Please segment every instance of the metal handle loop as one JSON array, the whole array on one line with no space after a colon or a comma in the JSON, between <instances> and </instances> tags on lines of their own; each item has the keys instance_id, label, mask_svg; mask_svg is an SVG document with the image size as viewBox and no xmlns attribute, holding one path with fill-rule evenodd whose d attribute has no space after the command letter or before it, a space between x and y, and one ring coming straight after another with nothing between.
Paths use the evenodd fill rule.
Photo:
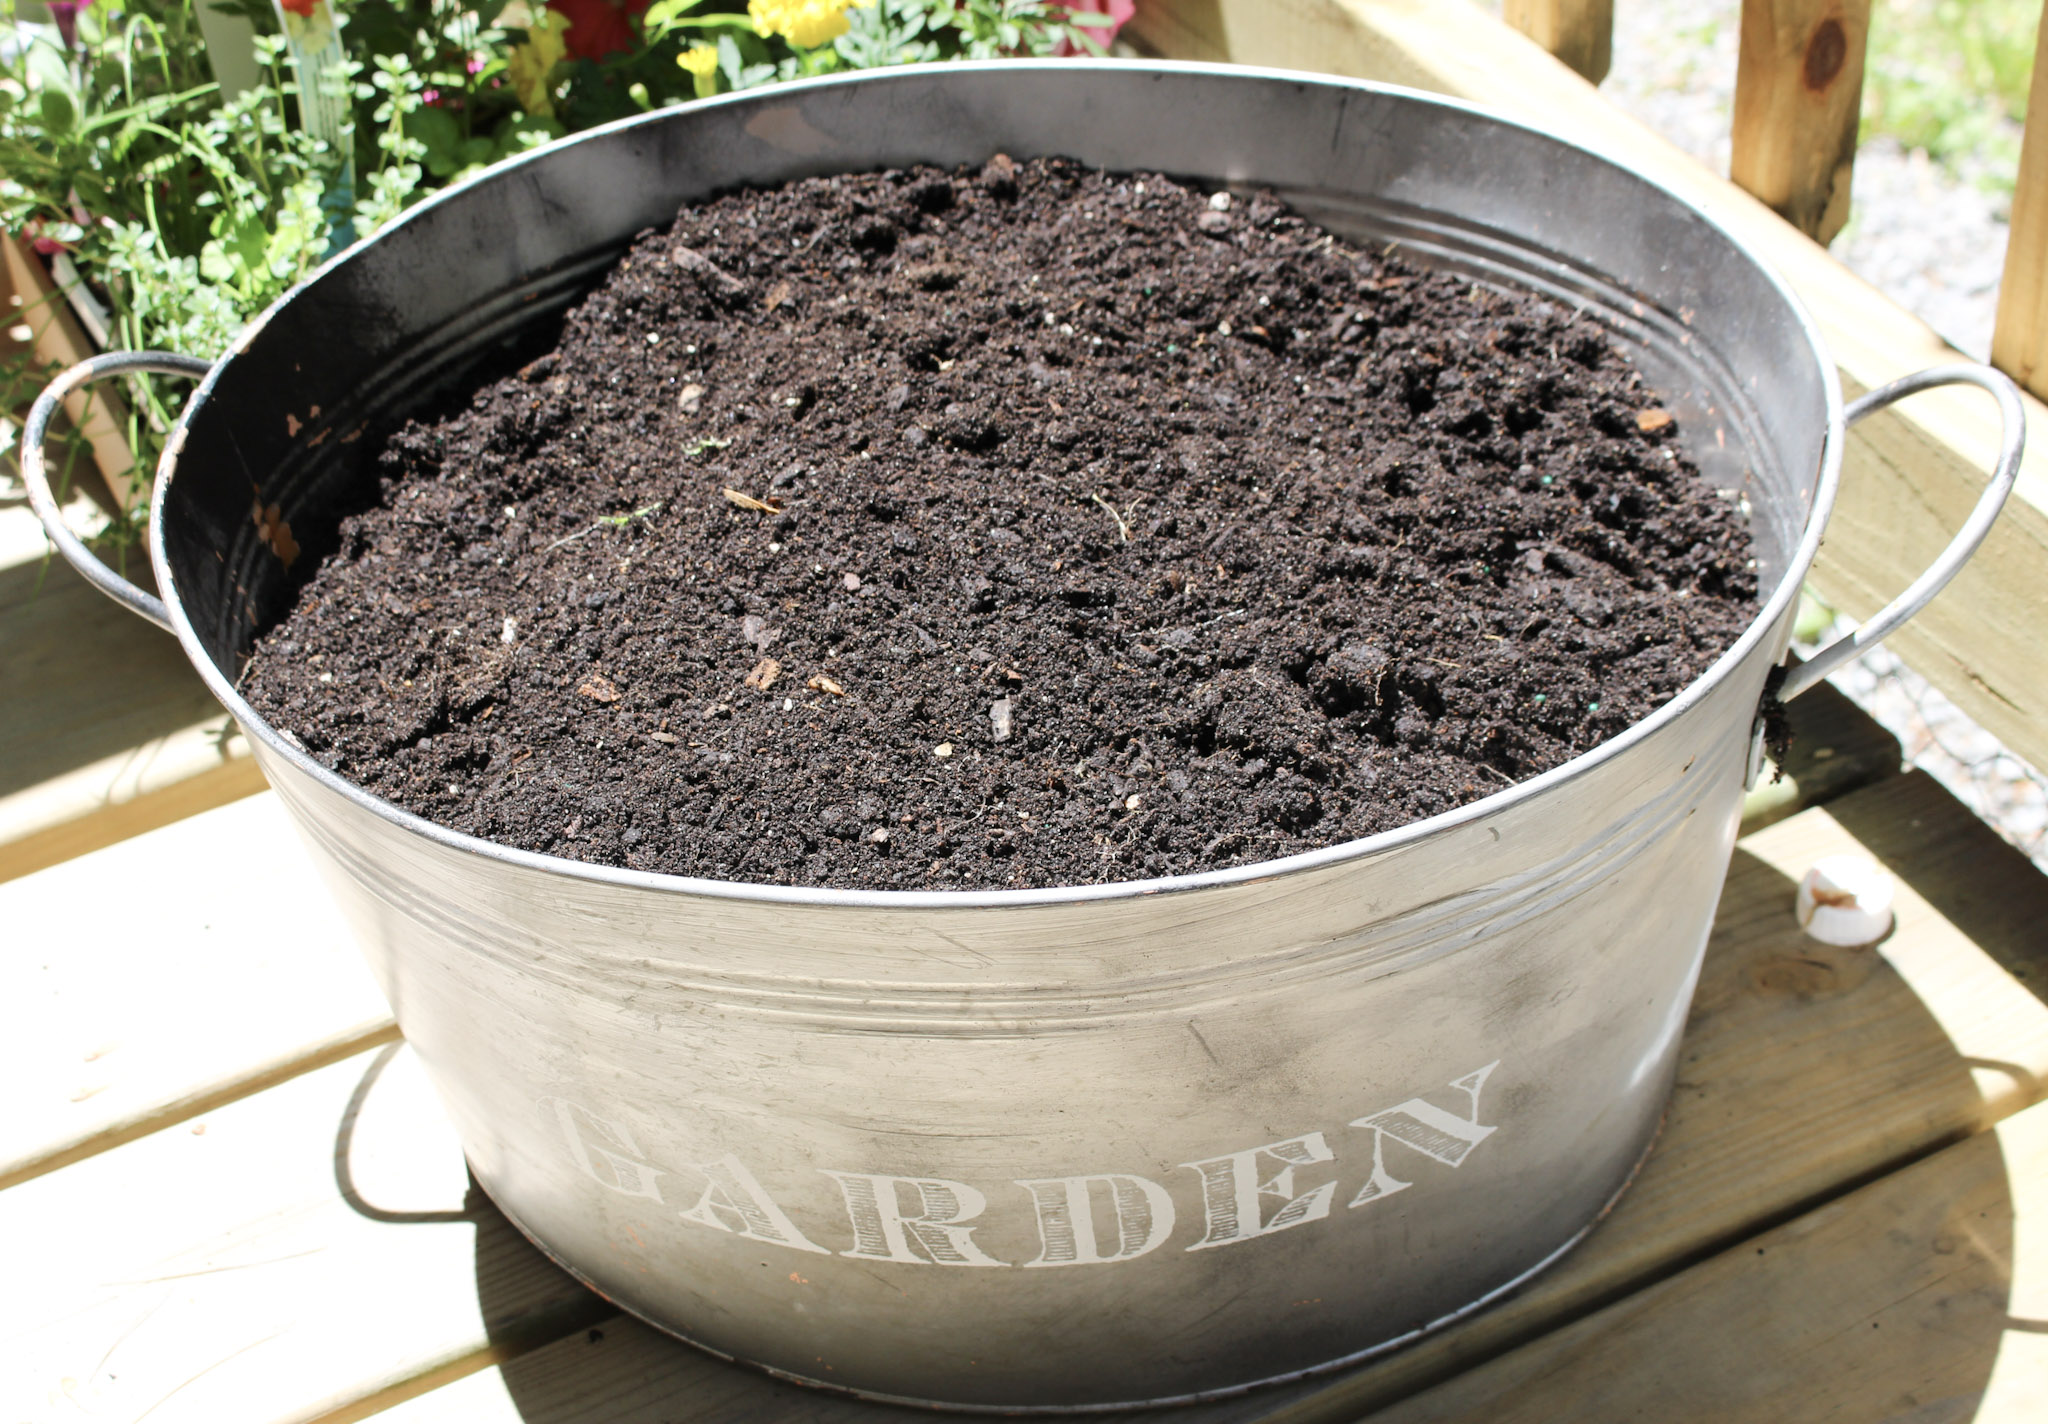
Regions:
<instances>
[{"instance_id":1,"label":"metal handle loop","mask_svg":"<svg viewBox=\"0 0 2048 1424\"><path fill-rule=\"evenodd\" d=\"M1903 593L1852 633L1833 642L1787 674L1777 693L1780 701L1790 701L1878 643L1913 617L1943 589L1981 544L2015 484L2025 441L2025 416L2018 389L2008 377L1989 367L1958 364L1928 368L1890 383L1850 404L1845 413L1845 426L1918 391L1949 384L1971 384L1990 393L1998 402L2002 423L2000 452L1987 486L1965 523L1941 554Z\"/></svg>"},{"instance_id":2,"label":"metal handle loop","mask_svg":"<svg viewBox=\"0 0 2048 1424\"><path fill-rule=\"evenodd\" d=\"M106 353L69 368L54 379L32 404L22 436L20 464L33 509L59 553L87 580L117 602L168 632L172 628L165 603L121 577L94 555L64 523L48 481L43 452L47 429L62 400L78 387L120 374L155 373L201 379L212 369L209 362L175 353L146 351Z\"/></svg>"}]
</instances>

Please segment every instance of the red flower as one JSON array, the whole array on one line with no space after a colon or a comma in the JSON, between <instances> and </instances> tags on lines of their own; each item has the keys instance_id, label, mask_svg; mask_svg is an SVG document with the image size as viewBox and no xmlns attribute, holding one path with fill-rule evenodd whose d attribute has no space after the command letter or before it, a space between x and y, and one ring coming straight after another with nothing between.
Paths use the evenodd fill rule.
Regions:
<instances>
[{"instance_id":1,"label":"red flower","mask_svg":"<svg viewBox=\"0 0 2048 1424\"><path fill-rule=\"evenodd\" d=\"M650 0L548 0L547 8L563 16L570 24L563 38L569 55L581 59L600 60L613 53L635 49L637 42L635 28L629 21L647 9Z\"/></svg>"},{"instance_id":2,"label":"red flower","mask_svg":"<svg viewBox=\"0 0 2048 1424\"><path fill-rule=\"evenodd\" d=\"M311 20L314 15L318 0L277 0L282 9L299 15L303 18Z\"/></svg>"}]
</instances>

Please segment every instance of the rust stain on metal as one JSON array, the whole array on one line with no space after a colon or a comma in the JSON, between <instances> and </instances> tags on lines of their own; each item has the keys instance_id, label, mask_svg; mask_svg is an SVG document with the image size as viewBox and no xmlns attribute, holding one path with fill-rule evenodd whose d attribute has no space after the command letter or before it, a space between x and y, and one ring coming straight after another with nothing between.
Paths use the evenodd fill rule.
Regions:
<instances>
[{"instance_id":1,"label":"rust stain on metal","mask_svg":"<svg viewBox=\"0 0 2048 1424\"><path fill-rule=\"evenodd\" d=\"M281 508L277 503L264 504L259 490L252 501L252 518L260 537L288 569L300 552L288 522L282 517Z\"/></svg>"}]
</instances>

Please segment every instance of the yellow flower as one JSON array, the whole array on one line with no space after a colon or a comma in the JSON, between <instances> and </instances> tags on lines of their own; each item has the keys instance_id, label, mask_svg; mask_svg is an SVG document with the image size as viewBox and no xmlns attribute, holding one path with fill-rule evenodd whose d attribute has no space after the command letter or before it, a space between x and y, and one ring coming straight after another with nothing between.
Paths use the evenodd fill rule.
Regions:
<instances>
[{"instance_id":1,"label":"yellow flower","mask_svg":"<svg viewBox=\"0 0 2048 1424\"><path fill-rule=\"evenodd\" d=\"M514 48L507 59L508 73L522 108L528 115L551 118L554 114L549 78L567 52L564 36L570 21L552 10L546 10L528 26L529 42Z\"/></svg>"},{"instance_id":2,"label":"yellow flower","mask_svg":"<svg viewBox=\"0 0 2048 1424\"><path fill-rule=\"evenodd\" d=\"M678 56L677 63L692 76L696 97L701 98L710 97L717 92L718 51L711 46L696 45Z\"/></svg>"},{"instance_id":3,"label":"yellow flower","mask_svg":"<svg viewBox=\"0 0 2048 1424\"><path fill-rule=\"evenodd\" d=\"M852 3L867 4L873 0L749 0L748 12L758 33L763 36L780 35L796 48L812 50L848 32L849 24L844 12Z\"/></svg>"}]
</instances>

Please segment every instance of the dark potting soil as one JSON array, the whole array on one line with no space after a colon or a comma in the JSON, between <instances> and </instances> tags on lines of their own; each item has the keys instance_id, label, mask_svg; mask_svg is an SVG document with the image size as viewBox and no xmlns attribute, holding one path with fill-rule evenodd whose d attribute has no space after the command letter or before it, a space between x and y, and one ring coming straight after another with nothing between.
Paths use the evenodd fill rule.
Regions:
<instances>
[{"instance_id":1,"label":"dark potting soil","mask_svg":"<svg viewBox=\"0 0 2048 1424\"><path fill-rule=\"evenodd\" d=\"M243 689L254 706L341 775L428 819L487 839L574 859L729 880L876 889L1044 886L1203 871L1339 843L1455 807L1565 761L1643 718L1708 668L1756 614L1748 531L1680 454L1675 423L1595 321L1338 242L1262 194L1210 195L1170 181L998 158L977 172L897 171L725 196L641 236L612 276L567 317L558 348L386 442L375 506L349 518L287 617L261 639Z\"/></svg>"}]
</instances>

